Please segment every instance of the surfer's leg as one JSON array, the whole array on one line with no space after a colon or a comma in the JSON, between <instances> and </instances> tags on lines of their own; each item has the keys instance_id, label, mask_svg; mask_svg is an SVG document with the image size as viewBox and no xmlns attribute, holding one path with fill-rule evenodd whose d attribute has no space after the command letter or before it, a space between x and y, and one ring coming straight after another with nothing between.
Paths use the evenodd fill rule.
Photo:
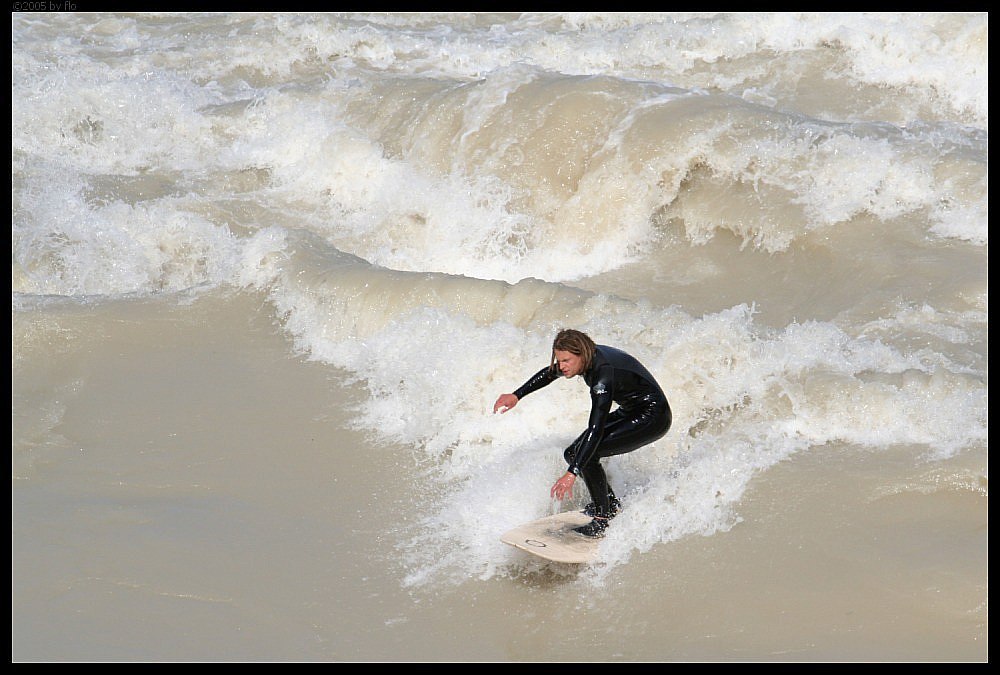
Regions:
<instances>
[{"instance_id":1,"label":"surfer's leg","mask_svg":"<svg viewBox=\"0 0 1000 675\"><path fill-rule=\"evenodd\" d=\"M592 517L591 522L573 529L586 537L602 537L609 525L610 519L617 514L617 509L613 509L611 501L614 497L599 458L594 457L580 470L592 498L593 502L584 509L584 513Z\"/></svg>"},{"instance_id":2,"label":"surfer's leg","mask_svg":"<svg viewBox=\"0 0 1000 675\"><path fill-rule=\"evenodd\" d=\"M622 505L615 495L604 470L599 462L599 458L595 456L587 466L580 470L593 500L583 510L586 515L594 516L600 514L609 514L609 518L615 516ZM564 451L564 457L568 464L572 463L578 448L587 432L583 433ZM606 499L600 500L593 496L604 494ZM615 415L616 411L612 413L612 417L621 417Z\"/></svg>"},{"instance_id":3,"label":"surfer's leg","mask_svg":"<svg viewBox=\"0 0 1000 675\"><path fill-rule=\"evenodd\" d=\"M630 417L622 412L619 407L609 414L605 426L604 436L605 438L610 434L614 435L613 430L617 428L620 424L629 422ZM587 430L580 435L564 450L564 458L568 464L572 464L580 445L588 434ZM602 440L602 446L605 440ZM619 453L610 453L614 455Z\"/></svg>"},{"instance_id":4,"label":"surfer's leg","mask_svg":"<svg viewBox=\"0 0 1000 675\"><path fill-rule=\"evenodd\" d=\"M621 509L621 503L614 494L600 460L603 458L627 453L653 442L664 436L671 426L672 417L669 405L664 402L654 402L648 407L626 411L619 408L612 412L606 425L604 434L595 454L581 472L593 501L582 510L587 515L597 518L614 518ZM572 462L577 446L582 440L582 435L565 453L567 461Z\"/></svg>"},{"instance_id":5,"label":"surfer's leg","mask_svg":"<svg viewBox=\"0 0 1000 675\"><path fill-rule=\"evenodd\" d=\"M615 412L623 414L613 420L609 420L605 427L605 432L597 449L595 459L627 453L658 440L666 434L672 424L672 415L668 404L664 402L624 413L619 407Z\"/></svg>"},{"instance_id":6,"label":"surfer's leg","mask_svg":"<svg viewBox=\"0 0 1000 675\"><path fill-rule=\"evenodd\" d=\"M607 481L608 507L609 518L614 518L620 511L622 507L621 501L617 498L609 481ZM582 513L592 517L600 513L599 506L595 501L591 501L582 509Z\"/></svg>"},{"instance_id":7,"label":"surfer's leg","mask_svg":"<svg viewBox=\"0 0 1000 675\"><path fill-rule=\"evenodd\" d=\"M585 466L581 470L581 474L590 493L593 504L593 516L611 517L611 489L605 472L598 458L594 458Z\"/></svg>"}]
</instances>

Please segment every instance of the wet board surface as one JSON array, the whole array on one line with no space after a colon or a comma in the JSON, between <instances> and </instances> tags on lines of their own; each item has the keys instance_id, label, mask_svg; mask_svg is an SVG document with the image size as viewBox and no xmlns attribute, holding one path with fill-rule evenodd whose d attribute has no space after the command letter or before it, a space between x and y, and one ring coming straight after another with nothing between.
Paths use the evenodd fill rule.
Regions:
<instances>
[{"instance_id":1,"label":"wet board surface","mask_svg":"<svg viewBox=\"0 0 1000 675\"><path fill-rule=\"evenodd\" d=\"M503 534L500 538L503 542L535 555L552 561L566 563L585 563L591 561L596 555L600 539L588 537L573 531L573 528L589 523L591 518L578 511L569 511L536 520L516 527Z\"/></svg>"}]
</instances>

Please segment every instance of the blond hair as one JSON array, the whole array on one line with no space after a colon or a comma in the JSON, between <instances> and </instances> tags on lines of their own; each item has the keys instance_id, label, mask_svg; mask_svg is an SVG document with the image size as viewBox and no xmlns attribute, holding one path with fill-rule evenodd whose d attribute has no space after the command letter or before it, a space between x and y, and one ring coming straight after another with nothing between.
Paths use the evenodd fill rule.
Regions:
<instances>
[{"instance_id":1,"label":"blond hair","mask_svg":"<svg viewBox=\"0 0 1000 675\"><path fill-rule=\"evenodd\" d=\"M586 333L573 329L562 329L555 337L552 348L552 358L550 366L554 371L557 367L555 351L566 351L582 358L583 364L583 371L589 370L593 362L596 351L596 346L594 342Z\"/></svg>"}]
</instances>

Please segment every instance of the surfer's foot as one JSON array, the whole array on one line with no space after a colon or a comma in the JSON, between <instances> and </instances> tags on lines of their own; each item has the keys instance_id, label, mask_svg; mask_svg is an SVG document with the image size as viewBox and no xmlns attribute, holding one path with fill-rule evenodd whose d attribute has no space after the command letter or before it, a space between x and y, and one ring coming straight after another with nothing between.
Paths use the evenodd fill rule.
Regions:
<instances>
[{"instance_id":1,"label":"surfer's foot","mask_svg":"<svg viewBox=\"0 0 1000 675\"><path fill-rule=\"evenodd\" d=\"M573 529L584 536L597 538L603 536L609 525L609 518L598 517L594 517L590 523Z\"/></svg>"},{"instance_id":2,"label":"surfer's foot","mask_svg":"<svg viewBox=\"0 0 1000 675\"><path fill-rule=\"evenodd\" d=\"M618 514L622 507L620 500L613 496L610 500L610 513L607 518L613 518ZM583 509L582 514L595 518L598 514L598 507L595 502L591 502Z\"/></svg>"}]
</instances>

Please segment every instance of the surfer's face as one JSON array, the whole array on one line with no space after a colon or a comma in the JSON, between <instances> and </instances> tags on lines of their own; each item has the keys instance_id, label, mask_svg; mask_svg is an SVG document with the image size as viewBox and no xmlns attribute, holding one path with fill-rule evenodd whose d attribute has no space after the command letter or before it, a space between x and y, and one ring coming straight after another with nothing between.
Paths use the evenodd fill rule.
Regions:
<instances>
[{"instance_id":1,"label":"surfer's face","mask_svg":"<svg viewBox=\"0 0 1000 675\"><path fill-rule=\"evenodd\" d=\"M567 351L555 350L554 353L557 365L564 377L571 378L581 373L583 369L583 361L582 357Z\"/></svg>"}]
</instances>

